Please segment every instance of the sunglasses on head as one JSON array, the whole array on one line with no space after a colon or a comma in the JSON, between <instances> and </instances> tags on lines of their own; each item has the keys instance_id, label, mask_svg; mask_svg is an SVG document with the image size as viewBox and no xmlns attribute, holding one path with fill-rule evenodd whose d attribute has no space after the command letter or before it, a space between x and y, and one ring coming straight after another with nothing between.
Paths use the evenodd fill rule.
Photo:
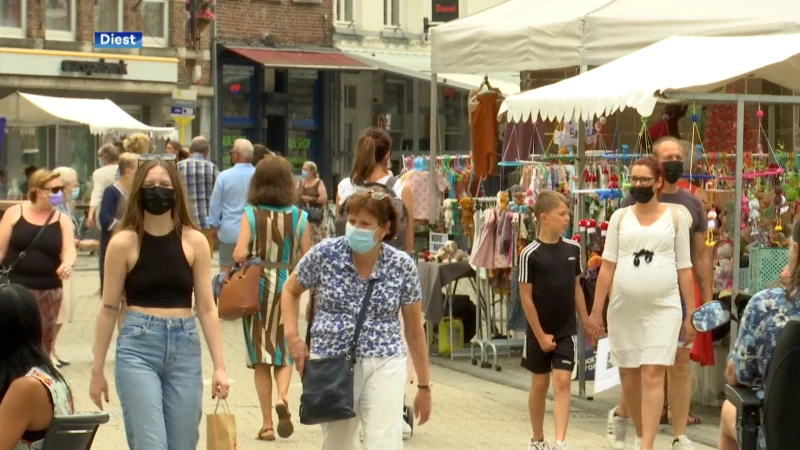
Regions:
<instances>
[{"instance_id":1,"label":"sunglasses on head","mask_svg":"<svg viewBox=\"0 0 800 450\"><path fill-rule=\"evenodd\" d=\"M388 194L384 192L369 189L361 188L356 188L354 193L360 194L369 195L375 200L382 200L388 196Z\"/></svg>"},{"instance_id":2,"label":"sunglasses on head","mask_svg":"<svg viewBox=\"0 0 800 450\"><path fill-rule=\"evenodd\" d=\"M144 163L156 160L169 161L176 163L177 159L177 155L173 154L165 153L167 154L143 154L138 156L138 165L140 166Z\"/></svg>"}]
</instances>

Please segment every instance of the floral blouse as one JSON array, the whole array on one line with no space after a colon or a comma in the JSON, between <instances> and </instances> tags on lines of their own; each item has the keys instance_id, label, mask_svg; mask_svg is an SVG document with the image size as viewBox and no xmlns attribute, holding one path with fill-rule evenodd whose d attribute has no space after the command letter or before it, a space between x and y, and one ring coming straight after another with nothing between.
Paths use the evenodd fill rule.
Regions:
<instances>
[{"instance_id":1,"label":"floral blouse","mask_svg":"<svg viewBox=\"0 0 800 450\"><path fill-rule=\"evenodd\" d=\"M786 300L786 291L782 288L774 288L761 291L756 294L749 300L740 323L738 337L733 349L731 356L738 382L743 385L752 387L759 399L764 399L765 387L764 383L777 341L778 336L788 321L800 319L800 305ZM765 449L764 433L760 432L758 441L759 449Z\"/></svg>"},{"instance_id":2,"label":"floral blouse","mask_svg":"<svg viewBox=\"0 0 800 450\"><path fill-rule=\"evenodd\" d=\"M57 379L48 373L46 369L39 367L34 367L25 375L34 378L41 382L49 391L54 410L54 416L73 415L75 411L71 390L66 382ZM21 440L12 450L38 450L42 448L43 444L43 440L32 442Z\"/></svg>"},{"instance_id":3,"label":"floral blouse","mask_svg":"<svg viewBox=\"0 0 800 450\"><path fill-rule=\"evenodd\" d=\"M391 357L405 354L405 348L401 337L398 311L401 306L412 304L421 301L421 289L416 265L409 255L384 243L374 270L367 280L361 279L355 269L346 236L324 240L315 246L300 260L294 272L301 286L306 289L315 289L315 314L311 330L311 353L320 356L331 356L344 353L352 341L358 314L366 293L368 280L375 280L372 296L356 350L356 357Z\"/></svg>"}]
</instances>

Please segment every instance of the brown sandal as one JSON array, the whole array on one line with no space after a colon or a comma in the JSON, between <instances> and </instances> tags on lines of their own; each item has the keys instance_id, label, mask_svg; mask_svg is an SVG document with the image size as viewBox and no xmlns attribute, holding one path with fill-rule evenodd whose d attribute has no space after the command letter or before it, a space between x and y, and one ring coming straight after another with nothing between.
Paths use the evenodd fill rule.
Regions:
<instances>
[{"instance_id":1,"label":"brown sandal","mask_svg":"<svg viewBox=\"0 0 800 450\"><path fill-rule=\"evenodd\" d=\"M291 416L287 402L284 400L278 400L275 406L275 410L278 416L277 432L279 437L284 438L288 438L293 434L294 428L291 420Z\"/></svg>"},{"instance_id":2,"label":"brown sandal","mask_svg":"<svg viewBox=\"0 0 800 450\"><path fill-rule=\"evenodd\" d=\"M271 428L263 428L265 429L261 429L257 437L256 438L257 440L266 441L272 441L276 440L274 430Z\"/></svg>"}]
</instances>

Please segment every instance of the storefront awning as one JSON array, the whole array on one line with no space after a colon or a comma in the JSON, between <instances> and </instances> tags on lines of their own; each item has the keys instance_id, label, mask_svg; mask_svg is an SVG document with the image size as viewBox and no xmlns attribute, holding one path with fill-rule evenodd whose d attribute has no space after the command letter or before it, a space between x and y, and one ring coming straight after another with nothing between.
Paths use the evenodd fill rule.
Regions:
<instances>
[{"instance_id":1,"label":"storefront awning","mask_svg":"<svg viewBox=\"0 0 800 450\"><path fill-rule=\"evenodd\" d=\"M27 128L41 126L64 125L83 125L88 126L91 133L96 135L110 133L126 134L135 132L152 133L155 137L165 139L176 139L179 135L173 127L152 127L144 124L132 117L109 99L95 99L52 97L17 92L0 100L0 116L6 117L8 128Z\"/></svg>"},{"instance_id":2,"label":"storefront awning","mask_svg":"<svg viewBox=\"0 0 800 450\"><path fill-rule=\"evenodd\" d=\"M341 51L368 64L376 69L426 81L430 81L431 63L431 54L427 52L413 52L342 48ZM471 74L462 74L438 73L439 82L445 85L459 89L470 90L479 87L485 78L481 75ZM506 95L511 95L519 93L520 89L519 73L490 73L489 80L491 85L499 89Z\"/></svg>"},{"instance_id":3,"label":"storefront awning","mask_svg":"<svg viewBox=\"0 0 800 450\"><path fill-rule=\"evenodd\" d=\"M291 68L325 70L374 70L371 66L360 61L338 52L287 51L281 50L244 48L227 47L228 50L250 60L271 68Z\"/></svg>"}]
</instances>

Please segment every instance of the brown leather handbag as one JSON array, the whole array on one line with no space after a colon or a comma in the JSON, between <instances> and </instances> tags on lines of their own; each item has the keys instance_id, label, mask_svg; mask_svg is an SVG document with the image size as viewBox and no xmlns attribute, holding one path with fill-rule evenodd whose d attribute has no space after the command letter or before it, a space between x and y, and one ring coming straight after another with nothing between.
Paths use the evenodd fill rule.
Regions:
<instances>
[{"instance_id":1,"label":"brown leather handbag","mask_svg":"<svg viewBox=\"0 0 800 450\"><path fill-rule=\"evenodd\" d=\"M220 291L218 305L218 316L224 320L236 320L261 312L260 296L261 264L252 264L247 266L234 267L223 282Z\"/></svg>"}]
</instances>

